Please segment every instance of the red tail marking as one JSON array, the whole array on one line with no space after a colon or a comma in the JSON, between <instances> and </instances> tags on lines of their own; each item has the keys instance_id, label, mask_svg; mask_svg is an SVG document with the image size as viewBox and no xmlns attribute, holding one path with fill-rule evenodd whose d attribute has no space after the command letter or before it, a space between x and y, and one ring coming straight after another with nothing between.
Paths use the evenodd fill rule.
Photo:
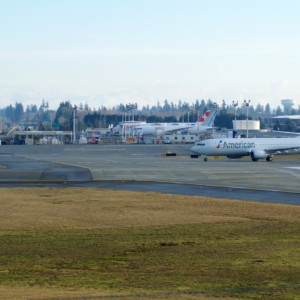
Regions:
<instances>
[{"instance_id":1,"label":"red tail marking","mask_svg":"<svg viewBox=\"0 0 300 300\"><path fill-rule=\"evenodd\" d=\"M197 122L204 122L209 115L210 115L210 111L206 111L198 120Z\"/></svg>"}]
</instances>

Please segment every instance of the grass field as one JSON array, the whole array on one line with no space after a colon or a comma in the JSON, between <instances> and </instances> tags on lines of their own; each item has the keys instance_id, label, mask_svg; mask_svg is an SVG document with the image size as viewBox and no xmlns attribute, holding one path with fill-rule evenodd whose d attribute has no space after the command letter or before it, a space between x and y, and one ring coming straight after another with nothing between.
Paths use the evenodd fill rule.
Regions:
<instances>
[{"instance_id":1,"label":"grass field","mask_svg":"<svg viewBox=\"0 0 300 300\"><path fill-rule=\"evenodd\" d=\"M118 191L93 188L17 188L15 189L1 189L0 206L0 299L17 299L106 295L124 295L140 293L151 294L172 291L170 295L144 297L148 299L198 299L201 295L190 295L180 294L186 291L207 291L200 299L228 298L271 299L300 299L299 289L293 287L300 284L300 206L260 203L254 202L142 192ZM256 286L266 290L239 290ZM226 288L231 288L231 292L221 292ZM287 289L279 288L287 285L292 287Z\"/></svg>"}]
</instances>

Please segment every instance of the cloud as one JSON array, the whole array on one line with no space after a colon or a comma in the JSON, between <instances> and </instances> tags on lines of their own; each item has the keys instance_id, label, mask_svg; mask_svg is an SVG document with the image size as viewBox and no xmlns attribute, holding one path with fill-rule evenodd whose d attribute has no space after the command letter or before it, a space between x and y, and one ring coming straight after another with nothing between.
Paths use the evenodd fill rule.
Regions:
<instances>
[{"instance_id":1,"label":"cloud","mask_svg":"<svg viewBox=\"0 0 300 300\"><path fill-rule=\"evenodd\" d=\"M271 88L278 89L284 88L288 88L289 86L289 80L286 78L282 79L282 80L271 84Z\"/></svg>"},{"instance_id":2,"label":"cloud","mask_svg":"<svg viewBox=\"0 0 300 300\"><path fill-rule=\"evenodd\" d=\"M289 83L287 78L283 79L283 81L281 82L281 86L285 88L289 86Z\"/></svg>"}]
</instances>

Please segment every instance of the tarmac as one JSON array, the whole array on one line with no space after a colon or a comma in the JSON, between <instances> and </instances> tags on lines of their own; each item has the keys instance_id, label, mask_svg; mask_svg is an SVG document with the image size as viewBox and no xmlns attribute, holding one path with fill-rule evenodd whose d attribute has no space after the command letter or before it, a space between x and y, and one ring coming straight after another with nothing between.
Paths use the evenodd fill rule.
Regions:
<instances>
[{"instance_id":1,"label":"tarmac","mask_svg":"<svg viewBox=\"0 0 300 300\"><path fill-rule=\"evenodd\" d=\"M193 145L167 145L163 144L147 145L133 145L6 145L0 147L0 186L15 186L58 185L63 184L110 187L126 189L147 190L187 194L206 195L228 198L296 204L300 205L300 159L283 159L276 155L272 163L264 160L253 162L248 158L233 160L225 158L216 159L212 158L205 162L200 158L191 158L189 149ZM176 153L176 156L166 156L167 152Z\"/></svg>"}]
</instances>

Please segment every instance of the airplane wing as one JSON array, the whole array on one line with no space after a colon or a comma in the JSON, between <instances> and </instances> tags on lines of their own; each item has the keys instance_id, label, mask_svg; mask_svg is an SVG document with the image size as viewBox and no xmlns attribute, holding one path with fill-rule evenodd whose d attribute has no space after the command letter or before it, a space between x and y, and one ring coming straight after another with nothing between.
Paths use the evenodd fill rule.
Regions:
<instances>
[{"instance_id":1,"label":"airplane wing","mask_svg":"<svg viewBox=\"0 0 300 300\"><path fill-rule=\"evenodd\" d=\"M270 154L281 154L288 153L290 151L294 151L292 150L299 151L300 151L300 147L298 146L290 146L292 147L287 147L273 148L273 149L271 148L265 149L266 152Z\"/></svg>"},{"instance_id":2,"label":"airplane wing","mask_svg":"<svg viewBox=\"0 0 300 300\"><path fill-rule=\"evenodd\" d=\"M300 137L300 133L298 132L294 132L280 131L275 131L273 132L284 134L297 135L297 137Z\"/></svg>"},{"instance_id":3,"label":"airplane wing","mask_svg":"<svg viewBox=\"0 0 300 300\"><path fill-rule=\"evenodd\" d=\"M164 132L167 133L173 133L179 131L186 130L192 128L191 126L184 126L186 127L182 127L174 129L165 130Z\"/></svg>"},{"instance_id":4,"label":"airplane wing","mask_svg":"<svg viewBox=\"0 0 300 300\"><path fill-rule=\"evenodd\" d=\"M179 131L193 129L196 127L190 126L184 126L186 127L182 127L174 129L165 130L164 132L167 133L173 133ZM205 127L206 130L212 129L215 127L205 126L202 127ZM201 128L202 126L198 127Z\"/></svg>"}]
</instances>

